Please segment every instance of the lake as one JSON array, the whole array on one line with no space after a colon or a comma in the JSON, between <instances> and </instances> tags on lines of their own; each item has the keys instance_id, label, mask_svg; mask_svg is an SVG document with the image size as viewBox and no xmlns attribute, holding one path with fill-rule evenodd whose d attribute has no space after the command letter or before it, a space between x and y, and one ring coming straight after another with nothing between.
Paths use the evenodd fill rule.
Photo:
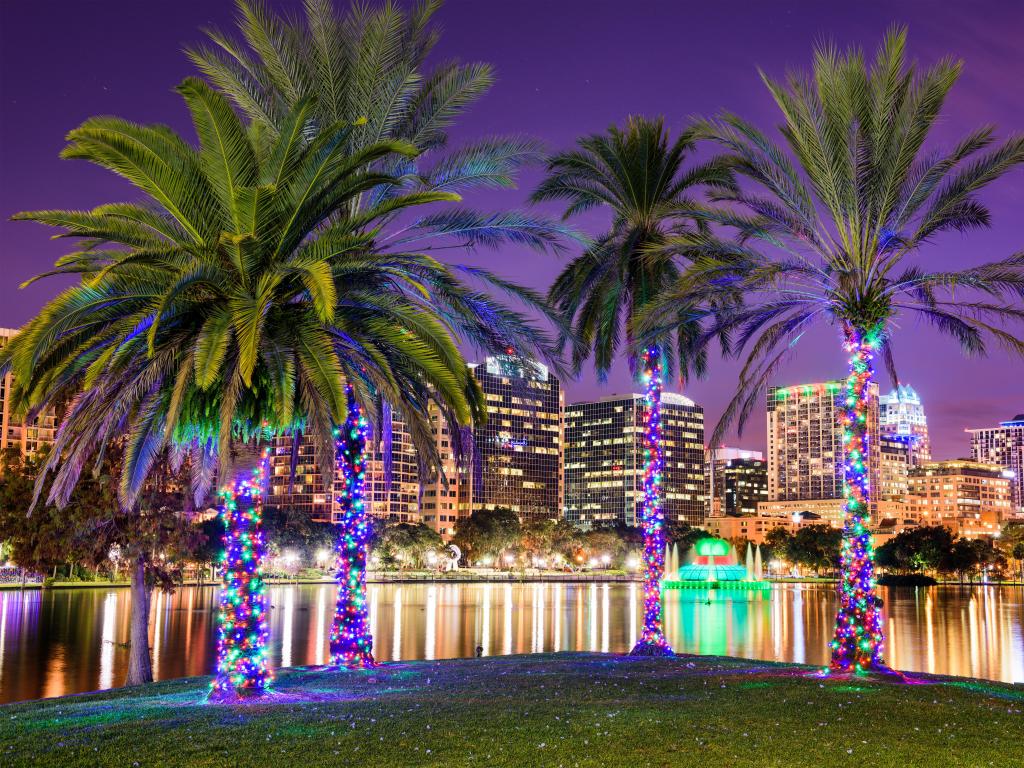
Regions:
<instances>
[{"instance_id":1,"label":"lake","mask_svg":"<svg viewBox=\"0 0 1024 768\"><path fill-rule=\"evenodd\" d=\"M642 617L642 591L636 583L407 583L369 585L370 616L377 660L435 659L473 656L478 645L486 655L564 651L625 652L635 643ZM129 591L121 587L52 590L0 591L0 702L57 696L122 685L127 667ZM1024 587L946 586L924 589L884 588L888 662L898 669L1024 682ZM715 592L708 603L707 592L667 590L665 601L667 635L678 652L744 657L825 665L837 597L829 585L786 584L761 594ZM184 587L172 595L154 594L151 634L156 679L210 674L214 663L216 587ZM324 664L328 658L329 625L333 614L334 590L330 584L271 585L271 662L274 667Z\"/></svg>"}]
</instances>

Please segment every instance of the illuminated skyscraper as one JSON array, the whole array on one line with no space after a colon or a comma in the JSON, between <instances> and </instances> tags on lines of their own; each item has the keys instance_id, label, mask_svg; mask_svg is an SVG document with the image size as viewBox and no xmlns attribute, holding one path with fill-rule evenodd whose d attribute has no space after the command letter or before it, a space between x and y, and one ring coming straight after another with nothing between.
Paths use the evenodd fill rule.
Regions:
<instances>
[{"instance_id":1,"label":"illuminated skyscraper","mask_svg":"<svg viewBox=\"0 0 1024 768\"><path fill-rule=\"evenodd\" d=\"M643 445L644 397L640 394L610 396L596 401L569 404L565 409L565 516L571 523L587 527L600 523L622 522L628 525L637 525L636 506L643 493ZM707 504L707 485L704 466L704 409L680 394L662 393L662 435L664 448L663 487L663 508L667 520L699 525L703 523Z\"/></svg>"},{"instance_id":2,"label":"illuminated skyscraper","mask_svg":"<svg viewBox=\"0 0 1024 768\"><path fill-rule=\"evenodd\" d=\"M770 501L790 501L843 499L843 464L845 459L840 421L841 400L846 395L843 382L832 381L783 388L769 387L767 399L768 485ZM868 416L869 464L869 482L872 489L880 488L880 460L878 390L876 385L871 384ZM877 492L871 504L878 500Z\"/></svg>"},{"instance_id":3,"label":"illuminated skyscraper","mask_svg":"<svg viewBox=\"0 0 1024 768\"><path fill-rule=\"evenodd\" d=\"M911 386L899 384L891 393L879 397L879 415L880 433L883 438L905 442L908 447L908 459L910 466L916 466L931 460L930 445L926 416L919 396Z\"/></svg>"},{"instance_id":4,"label":"illuminated skyscraper","mask_svg":"<svg viewBox=\"0 0 1024 768\"><path fill-rule=\"evenodd\" d=\"M475 456L472 481L471 510L510 508L524 518L560 517L563 504L562 477L562 415L564 402L559 380L542 364L524 362L512 356L487 357L483 364L471 366L486 398L487 422L474 435Z\"/></svg>"},{"instance_id":5,"label":"illuminated skyscraper","mask_svg":"<svg viewBox=\"0 0 1024 768\"><path fill-rule=\"evenodd\" d=\"M0 449L16 449L23 457L35 455L42 447L53 444L57 428L56 414L53 408L46 410L30 421L26 420L23 414L15 413L11 403L11 389L14 379L10 372L0 378ZM19 332L14 329L0 328L0 350Z\"/></svg>"},{"instance_id":6,"label":"illuminated skyscraper","mask_svg":"<svg viewBox=\"0 0 1024 768\"><path fill-rule=\"evenodd\" d=\"M1024 511L1024 412L996 427L964 430L971 435L971 445L972 455L975 461L996 465L1011 474L1011 495L1013 507L1016 512Z\"/></svg>"}]
</instances>

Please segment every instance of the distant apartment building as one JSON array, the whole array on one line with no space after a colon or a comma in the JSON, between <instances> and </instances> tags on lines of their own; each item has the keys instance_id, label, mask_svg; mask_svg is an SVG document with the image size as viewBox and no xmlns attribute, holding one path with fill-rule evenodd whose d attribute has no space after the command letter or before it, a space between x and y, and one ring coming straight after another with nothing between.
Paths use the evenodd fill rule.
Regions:
<instances>
[{"instance_id":1,"label":"distant apartment building","mask_svg":"<svg viewBox=\"0 0 1024 768\"><path fill-rule=\"evenodd\" d=\"M964 430L971 435L971 447L972 457L975 461L995 465L1012 474L1011 481L1011 499L1014 510L1020 513L1024 507L1024 412L1007 421L1003 422L997 427Z\"/></svg>"},{"instance_id":2,"label":"distant apartment building","mask_svg":"<svg viewBox=\"0 0 1024 768\"><path fill-rule=\"evenodd\" d=\"M596 401L569 404L565 409L565 518L573 524L588 527L598 524L619 522L637 526L637 505L643 495L643 430L645 411L643 394L613 395ZM664 514L669 521L701 525L706 514L707 496L704 463L704 416L702 407L680 394L663 393L661 405L664 458L662 486Z\"/></svg>"},{"instance_id":3,"label":"distant apartment building","mask_svg":"<svg viewBox=\"0 0 1024 768\"><path fill-rule=\"evenodd\" d=\"M844 514L845 500L840 499L772 500L758 504L758 516L786 520L793 520L808 519L820 524L827 524L837 527L842 527Z\"/></svg>"},{"instance_id":4,"label":"distant apartment building","mask_svg":"<svg viewBox=\"0 0 1024 768\"><path fill-rule=\"evenodd\" d=\"M389 483L385 463L386 440L375 438L372 433L368 444L369 458L365 475L366 502L369 513L377 519L398 522L418 522L419 477L416 452L400 413L391 411L391 469ZM316 446L310 441L299 440L294 478L290 479L293 440L291 436L282 436L275 439L272 446L268 505L307 514L313 521L338 523L340 519L340 508L337 501L344 482L340 472L336 472L332 488L326 488L316 462Z\"/></svg>"},{"instance_id":5,"label":"distant apartment building","mask_svg":"<svg viewBox=\"0 0 1024 768\"><path fill-rule=\"evenodd\" d=\"M900 384L891 392L879 397L879 425L882 438L895 442L904 442L907 446L907 457L910 466L916 466L931 460L930 442L926 416L920 397L912 387Z\"/></svg>"},{"instance_id":6,"label":"distant apartment building","mask_svg":"<svg viewBox=\"0 0 1024 768\"><path fill-rule=\"evenodd\" d=\"M52 444L56 435L57 425L56 412L52 409L47 409L36 417L30 420L14 410L12 402L13 375L8 373L0 378L0 449L5 450L11 449L16 450L24 457L36 455L42 447ZM19 331L15 329L0 328L0 349L4 348Z\"/></svg>"},{"instance_id":7,"label":"distant apartment building","mask_svg":"<svg viewBox=\"0 0 1024 768\"><path fill-rule=\"evenodd\" d=\"M911 467L911 446L907 441L887 436L883 434L878 442L879 466L879 484L875 490L875 501L902 501L906 496L908 489L908 478Z\"/></svg>"},{"instance_id":8,"label":"distant apartment building","mask_svg":"<svg viewBox=\"0 0 1024 768\"><path fill-rule=\"evenodd\" d=\"M767 462L759 459L730 459L722 469L723 491L724 498L723 511L724 515L737 516L755 515L758 510L758 505L768 500L768 477Z\"/></svg>"},{"instance_id":9,"label":"distant apartment building","mask_svg":"<svg viewBox=\"0 0 1024 768\"><path fill-rule=\"evenodd\" d=\"M543 364L526 362L513 356L494 356L471 368L486 398L487 421L474 435L474 461L470 511L502 507L512 509L523 519L560 517L563 505L562 468L562 421L564 402L560 382Z\"/></svg>"},{"instance_id":10,"label":"distant apartment building","mask_svg":"<svg viewBox=\"0 0 1024 768\"><path fill-rule=\"evenodd\" d=\"M706 451L706 474L708 479L709 499L708 516L720 516L724 513L725 495L724 468L731 460L751 460L764 461L764 454L760 451L732 447L720 446Z\"/></svg>"},{"instance_id":11,"label":"distant apartment building","mask_svg":"<svg viewBox=\"0 0 1024 768\"><path fill-rule=\"evenodd\" d=\"M843 464L845 459L840 418L845 390L843 382L832 381L787 387L770 387L767 398L767 452L769 501L841 500L843 496ZM879 447L879 405L877 384L870 387L867 424L869 445ZM869 455L869 483L872 490L880 486L880 453L876 448Z\"/></svg>"},{"instance_id":12,"label":"distant apartment building","mask_svg":"<svg viewBox=\"0 0 1024 768\"><path fill-rule=\"evenodd\" d=\"M965 460L927 462L910 471L907 504L913 514L919 518L921 525L945 525L956 535L971 538L993 535L999 531L1002 523L1011 513L1011 479L1002 467Z\"/></svg>"},{"instance_id":13,"label":"distant apartment building","mask_svg":"<svg viewBox=\"0 0 1024 768\"><path fill-rule=\"evenodd\" d=\"M453 434L436 405L430 403L429 416L441 465L433 468L432 477L423 487L420 505L420 521L448 539L455 533L459 520L469 516L472 504L472 474L465 464L466 456L460 461L456 451L457 434Z\"/></svg>"},{"instance_id":14,"label":"distant apartment building","mask_svg":"<svg viewBox=\"0 0 1024 768\"><path fill-rule=\"evenodd\" d=\"M782 528L793 534L803 526L828 524L836 528L840 525L842 502L838 500L818 500L807 503L793 502L764 502L759 505L757 514L738 516L724 515L717 517L708 518L706 526L708 532L720 538L736 542L746 540L756 544L763 544L772 530Z\"/></svg>"}]
</instances>

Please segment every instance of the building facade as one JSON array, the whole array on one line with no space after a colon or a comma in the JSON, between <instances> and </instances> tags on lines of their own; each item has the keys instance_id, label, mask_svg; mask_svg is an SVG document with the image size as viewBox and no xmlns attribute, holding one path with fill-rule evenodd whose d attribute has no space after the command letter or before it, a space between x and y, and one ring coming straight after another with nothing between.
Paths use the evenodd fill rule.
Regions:
<instances>
[{"instance_id":1,"label":"building facade","mask_svg":"<svg viewBox=\"0 0 1024 768\"><path fill-rule=\"evenodd\" d=\"M912 448L909 442L902 439L889 437L883 434L878 442L879 464L879 483L875 491L875 501L902 501L906 496L908 489L908 478L911 465L911 458Z\"/></svg>"},{"instance_id":2,"label":"building facade","mask_svg":"<svg viewBox=\"0 0 1024 768\"><path fill-rule=\"evenodd\" d=\"M769 501L831 500L843 498L843 464L845 460L840 419L845 389L843 382L832 381L781 388L769 387L767 399L767 452ZM879 447L879 402L877 385L871 384L869 391L868 422L869 446ZM880 455L877 449L869 453L869 484L872 489L878 488L880 481Z\"/></svg>"},{"instance_id":3,"label":"building facade","mask_svg":"<svg viewBox=\"0 0 1024 768\"><path fill-rule=\"evenodd\" d=\"M968 538L990 537L1000 531L1002 522L1011 514L1011 479L1008 472L999 466L965 460L927 462L910 471L907 504L922 525L942 525L948 527L954 534Z\"/></svg>"},{"instance_id":4,"label":"building facade","mask_svg":"<svg viewBox=\"0 0 1024 768\"><path fill-rule=\"evenodd\" d=\"M720 446L706 451L706 467L705 471L708 478L709 500L708 515L714 517L720 516L724 513L725 496L724 469L728 462L734 460L753 460L764 461L764 452L732 447Z\"/></svg>"},{"instance_id":5,"label":"building facade","mask_svg":"<svg viewBox=\"0 0 1024 768\"><path fill-rule=\"evenodd\" d=\"M758 516L766 518L786 519L795 521L803 519L812 520L818 524L828 524L834 527L843 527L845 499L838 499L771 500L758 504Z\"/></svg>"},{"instance_id":6,"label":"building facade","mask_svg":"<svg viewBox=\"0 0 1024 768\"><path fill-rule=\"evenodd\" d=\"M972 458L976 461L995 465L1012 474L1011 481L1011 502L1016 512L1024 511L1024 412L1010 420L1003 422L997 427L965 430L970 434Z\"/></svg>"},{"instance_id":7,"label":"building facade","mask_svg":"<svg viewBox=\"0 0 1024 768\"><path fill-rule=\"evenodd\" d=\"M767 462L761 459L738 459L730 459L722 469L723 499L723 514L733 516L742 516L755 515L758 510L758 505L768 500L768 477Z\"/></svg>"},{"instance_id":8,"label":"building facade","mask_svg":"<svg viewBox=\"0 0 1024 768\"><path fill-rule=\"evenodd\" d=\"M432 401L429 406L429 415L437 452L441 465L432 469L430 480L424 483L420 504L420 521L437 531L446 540L453 536L460 520L470 515L472 506L472 474L456 454L456 436L451 431L437 406Z\"/></svg>"},{"instance_id":9,"label":"building facade","mask_svg":"<svg viewBox=\"0 0 1024 768\"><path fill-rule=\"evenodd\" d=\"M643 494L643 428L645 413L643 394L609 396L596 401L570 404L565 410L565 517L571 523L584 527L618 522L637 526L637 506ZM662 487L664 513L668 521L702 525L706 512L707 501L704 463L704 416L702 408L686 397L672 393L662 393L662 433L664 456Z\"/></svg>"},{"instance_id":10,"label":"building facade","mask_svg":"<svg viewBox=\"0 0 1024 768\"><path fill-rule=\"evenodd\" d=\"M385 463L386 441L374 439L372 432L368 444L369 457L365 474L366 505L369 512L375 518L395 522L417 522L419 518L419 475L416 451L400 413L391 411L391 470L389 484ZM337 501L344 483L341 473L336 471L332 488L326 488L316 464L316 446L310 441L299 440L294 479L289 481L293 441L292 436L280 436L273 441L270 462L270 477L267 505L307 514L313 521L336 523L340 521L340 508Z\"/></svg>"},{"instance_id":11,"label":"building facade","mask_svg":"<svg viewBox=\"0 0 1024 768\"><path fill-rule=\"evenodd\" d=\"M906 444L909 464L914 467L931 460L930 442L926 417L920 397L912 387L900 384L888 394L879 397L879 411L880 433L882 437L894 442L902 442Z\"/></svg>"},{"instance_id":12,"label":"building facade","mask_svg":"<svg viewBox=\"0 0 1024 768\"><path fill-rule=\"evenodd\" d=\"M473 373L485 395L488 421L474 434L474 461L470 511L502 507L512 509L522 518L559 518L563 505L562 466L562 422L564 403L560 382L540 363L528 363L511 356L487 357L484 363L472 366Z\"/></svg>"},{"instance_id":13,"label":"building facade","mask_svg":"<svg viewBox=\"0 0 1024 768\"><path fill-rule=\"evenodd\" d=\"M16 412L12 403L13 374L8 373L0 378L0 450L17 450L22 457L30 457L35 455L45 446L53 445L57 429L57 419L55 409L47 409L31 420L26 419L24 415ZM11 339L19 332L15 329L0 328L0 349L4 348Z\"/></svg>"}]
</instances>

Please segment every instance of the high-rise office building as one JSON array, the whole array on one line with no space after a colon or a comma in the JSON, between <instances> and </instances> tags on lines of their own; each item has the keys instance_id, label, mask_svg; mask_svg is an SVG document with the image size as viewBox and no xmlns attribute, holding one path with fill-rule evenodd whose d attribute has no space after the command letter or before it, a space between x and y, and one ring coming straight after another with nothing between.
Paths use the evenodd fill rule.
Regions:
<instances>
[{"instance_id":1,"label":"high-rise office building","mask_svg":"<svg viewBox=\"0 0 1024 768\"><path fill-rule=\"evenodd\" d=\"M975 461L996 465L1011 473L1011 499L1015 511L1020 512L1024 507L1024 412L1007 421L1001 422L999 427L970 429L966 430L971 436L971 446L972 456Z\"/></svg>"},{"instance_id":2,"label":"high-rise office building","mask_svg":"<svg viewBox=\"0 0 1024 768\"><path fill-rule=\"evenodd\" d=\"M906 443L908 448L907 455L910 466L916 466L931 460L930 443L926 417L920 397L912 387L900 384L890 393L879 397L879 423L881 436L892 441L900 441Z\"/></svg>"},{"instance_id":3,"label":"high-rise office building","mask_svg":"<svg viewBox=\"0 0 1024 768\"><path fill-rule=\"evenodd\" d=\"M418 522L419 475L416 452L401 416L397 411L391 411L391 475L388 483L384 454L386 447L383 440L375 440L372 433L367 446L369 454L365 475L366 506L370 514L379 519L398 522ZM337 500L344 482L340 472L336 472L332 489L325 488L322 476L316 465L316 446L310 441L299 440L294 480L289 480L293 441L291 436L282 436L273 441L267 505L301 512L318 522L339 522L340 510Z\"/></svg>"},{"instance_id":4,"label":"high-rise office building","mask_svg":"<svg viewBox=\"0 0 1024 768\"><path fill-rule=\"evenodd\" d=\"M724 446L706 450L706 474L708 478L709 500L709 507L706 513L712 517L720 516L724 513L725 486L723 470L728 463L733 460L751 460L764 461L764 454L760 451Z\"/></svg>"},{"instance_id":5,"label":"high-rise office building","mask_svg":"<svg viewBox=\"0 0 1024 768\"><path fill-rule=\"evenodd\" d=\"M831 381L782 388L772 387L768 389L767 402L768 481L770 501L843 499L843 465L845 458L840 420L846 390L842 382ZM874 448L869 455L869 483L872 490L880 486L879 418L878 387L873 383L870 387L867 424L869 445Z\"/></svg>"},{"instance_id":6,"label":"high-rise office building","mask_svg":"<svg viewBox=\"0 0 1024 768\"><path fill-rule=\"evenodd\" d=\"M570 404L565 409L565 516L569 522L586 527L602 523L622 522L628 525L637 525L637 505L643 494L643 430L645 411L643 394L614 395L595 401ZM662 393L662 434L664 455L662 484L664 513L667 520L699 525L703 523L707 502L704 463L704 409L680 394Z\"/></svg>"},{"instance_id":7,"label":"high-rise office building","mask_svg":"<svg viewBox=\"0 0 1024 768\"><path fill-rule=\"evenodd\" d=\"M487 409L487 421L474 435L474 460L471 511L502 507L512 509L522 518L560 517L563 504L562 475L562 418L564 402L559 381L543 364L526 362L513 356L494 356L471 368L483 390Z\"/></svg>"},{"instance_id":8,"label":"high-rise office building","mask_svg":"<svg viewBox=\"0 0 1024 768\"><path fill-rule=\"evenodd\" d=\"M723 511L725 515L738 516L753 515L757 513L759 504L768 501L768 477L767 462L759 459L746 459L738 458L729 460L722 469L723 491L724 498Z\"/></svg>"},{"instance_id":9,"label":"high-rise office building","mask_svg":"<svg viewBox=\"0 0 1024 768\"><path fill-rule=\"evenodd\" d=\"M56 413L53 408L47 409L31 420L27 420L23 414L18 413L13 409L11 400L13 377L10 372L0 378L0 450L15 449L24 457L35 455L42 447L53 444L57 429ZM15 329L0 328L0 349L4 348L11 339L19 332Z\"/></svg>"},{"instance_id":10,"label":"high-rise office building","mask_svg":"<svg viewBox=\"0 0 1024 768\"><path fill-rule=\"evenodd\" d=\"M918 517L921 525L945 525L956 535L971 538L994 535L1000 530L1001 524L1011 512L1011 479L1008 472L999 466L963 460L924 463L910 471L907 503L911 513Z\"/></svg>"}]
</instances>

